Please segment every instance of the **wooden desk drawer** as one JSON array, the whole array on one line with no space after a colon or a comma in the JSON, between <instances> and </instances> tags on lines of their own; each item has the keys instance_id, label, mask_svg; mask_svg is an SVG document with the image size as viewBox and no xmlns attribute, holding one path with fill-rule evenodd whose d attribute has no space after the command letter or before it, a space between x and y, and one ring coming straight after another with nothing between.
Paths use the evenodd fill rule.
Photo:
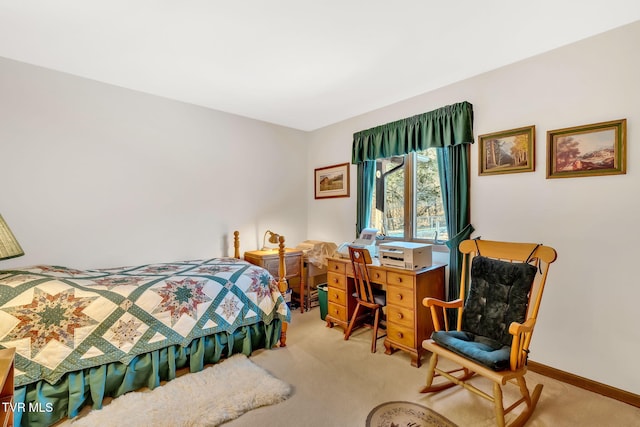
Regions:
<instances>
[{"instance_id":1,"label":"wooden desk drawer","mask_svg":"<svg viewBox=\"0 0 640 427\"><path fill-rule=\"evenodd\" d=\"M346 306L346 294L344 290L329 287L327 291L328 291L328 301L331 302L339 304L343 306Z\"/></svg>"},{"instance_id":2,"label":"wooden desk drawer","mask_svg":"<svg viewBox=\"0 0 640 427\"><path fill-rule=\"evenodd\" d=\"M379 284L384 285L388 284L387 283L387 272L381 269L379 269L375 267L369 267L368 269L371 282Z\"/></svg>"},{"instance_id":3,"label":"wooden desk drawer","mask_svg":"<svg viewBox=\"0 0 640 427\"><path fill-rule=\"evenodd\" d=\"M327 314L334 318L334 319L342 321L347 322L348 320L347 312L345 307L341 305L335 303L329 302L328 305L328 309Z\"/></svg>"},{"instance_id":4,"label":"wooden desk drawer","mask_svg":"<svg viewBox=\"0 0 640 427\"><path fill-rule=\"evenodd\" d=\"M342 262L331 260L329 260L328 263L327 271L336 273L344 275L345 273L345 268L346 262Z\"/></svg>"},{"instance_id":5,"label":"wooden desk drawer","mask_svg":"<svg viewBox=\"0 0 640 427\"><path fill-rule=\"evenodd\" d=\"M334 288L345 290L346 290L346 278L344 275L340 275L335 273L330 272L328 273L327 274L327 281L329 289Z\"/></svg>"},{"instance_id":6,"label":"wooden desk drawer","mask_svg":"<svg viewBox=\"0 0 640 427\"><path fill-rule=\"evenodd\" d=\"M394 272L389 271L387 274L387 285L394 285L401 286L409 288L413 288L414 280L414 276L407 274L402 274Z\"/></svg>"},{"instance_id":7,"label":"wooden desk drawer","mask_svg":"<svg viewBox=\"0 0 640 427\"><path fill-rule=\"evenodd\" d=\"M414 306L414 294L413 289L406 288L401 286L395 286L387 285L387 305L397 305L413 310Z\"/></svg>"},{"instance_id":8,"label":"wooden desk drawer","mask_svg":"<svg viewBox=\"0 0 640 427\"><path fill-rule=\"evenodd\" d=\"M392 305L387 305L387 321L411 328L415 327L414 326L414 312L412 309L404 307Z\"/></svg>"},{"instance_id":9,"label":"wooden desk drawer","mask_svg":"<svg viewBox=\"0 0 640 427\"><path fill-rule=\"evenodd\" d=\"M387 336L389 340L402 345L406 346L410 348L415 348L414 332L413 328L406 327L392 322L389 322L387 326Z\"/></svg>"},{"instance_id":10,"label":"wooden desk drawer","mask_svg":"<svg viewBox=\"0 0 640 427\"><path fill-rule=\"evenodd\" d=\"M354 275L353 266L350 262L346 264L345 265L345 274L350 277L353 277Z\"/></svg>"}]
</instances>

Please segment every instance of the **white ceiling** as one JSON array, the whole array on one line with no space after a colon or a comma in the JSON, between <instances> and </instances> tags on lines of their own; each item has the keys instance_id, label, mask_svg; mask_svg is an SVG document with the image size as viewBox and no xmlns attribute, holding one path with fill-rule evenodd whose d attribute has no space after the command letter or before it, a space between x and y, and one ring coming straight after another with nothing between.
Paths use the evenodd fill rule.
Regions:
<instances>
[{"instance_id":1,"label":"white ceiling","mask_svg":"<svg viewBox=\"0 0 640 427\"><path fill-rule=\"evenodd\" d=\"M222 1L216 0L0 0L0 56L132 89L303 130L313 130L567 44L640 19L640 0L625 0L253 0Z\"/></svg>"}]
</instances>

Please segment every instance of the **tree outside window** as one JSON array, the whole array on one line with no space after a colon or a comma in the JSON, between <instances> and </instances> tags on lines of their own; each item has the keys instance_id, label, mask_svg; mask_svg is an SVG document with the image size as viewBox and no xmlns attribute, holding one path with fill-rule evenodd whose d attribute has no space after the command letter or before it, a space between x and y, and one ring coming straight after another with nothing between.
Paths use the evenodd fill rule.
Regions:
<instances>
[{"instance_id":1,"label":"tree outside window","mask_svg":"<svg viewBox=\"0 0 640 427\"><path fill-rule=\"evenodd\" d=\"M372 204L371 226L377 229L388 238L404 240L414 240L434 242L448 239L447 227L443 208L436 148L426 150L405 155L376 160L376 184Z\"/></svg>"}]
</instances>

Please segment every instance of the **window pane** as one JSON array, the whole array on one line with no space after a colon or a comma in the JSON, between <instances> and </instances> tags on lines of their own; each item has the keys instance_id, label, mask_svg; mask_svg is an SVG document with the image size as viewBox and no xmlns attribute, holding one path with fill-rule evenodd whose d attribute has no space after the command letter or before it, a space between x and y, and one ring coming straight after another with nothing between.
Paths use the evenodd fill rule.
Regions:
<instances>
[{"instance_id":1,"label":"window pane","mask_svg":"<svg viewBox=\"0 0 640 427\"><path fill-rule=\"evenodd\" d=\"M404 156L399 156L386 159L381 159L377 161L376 168L376 187L374 193L373 208L372 212L371 225L387 236L400 238L404 238L405 210L404 185Z\"/></svg>"},{"instance_id":2,"label":"window pane","mask_svg":"<svg viewBox=\"0 0 640 427\"><path fill-rule=\"evenodd\" d=\"M427 149L427 150L416 153L416 163L414 180L416 189L415 194L415 199L416 207L415 211L414 224L416 224L414 237L421 239L429 239L448 240L448 235L443 207L440 183L436 153L436 149Z\"/></svg>"}]
</instances>

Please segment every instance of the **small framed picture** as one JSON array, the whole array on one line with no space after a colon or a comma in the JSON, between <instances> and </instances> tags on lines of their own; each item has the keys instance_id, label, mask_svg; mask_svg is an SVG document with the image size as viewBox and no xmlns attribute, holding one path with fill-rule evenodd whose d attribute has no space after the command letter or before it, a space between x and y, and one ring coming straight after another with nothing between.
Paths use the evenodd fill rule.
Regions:
<instances>
[{"instance_id":1,"label":"small framed picture","mask_svg":"<svg viewBox=\"0 0 640 427\"><path fill-rule=\"evenodd\" d=\"M535 126L530 126L482 135L478 136L479 144L479 175L487 175L502 174L524 172L531 172L535 170Z\"/></svg>"},{"instance_id":2,"label":"small framed picture","mask_svg":"<svg viewBox=\"0 0 640 427\"><path fill-rule=\"evenodd\" d=\"M547 178L558 178L626 174L626 119L611 121L549 131L547 133Z\"/></svg>"},{"instance_id":3,"label":"small framed picture","mask_svg":"<svg viewBox=\"0 0 640 427\"><path fill-rule=\"evenodd\" d=\"M350 197L350 183L349 179L350 167L350 163L346 163L315 169L315 199L345 197Z\"/></svg>"}]
</instances>

